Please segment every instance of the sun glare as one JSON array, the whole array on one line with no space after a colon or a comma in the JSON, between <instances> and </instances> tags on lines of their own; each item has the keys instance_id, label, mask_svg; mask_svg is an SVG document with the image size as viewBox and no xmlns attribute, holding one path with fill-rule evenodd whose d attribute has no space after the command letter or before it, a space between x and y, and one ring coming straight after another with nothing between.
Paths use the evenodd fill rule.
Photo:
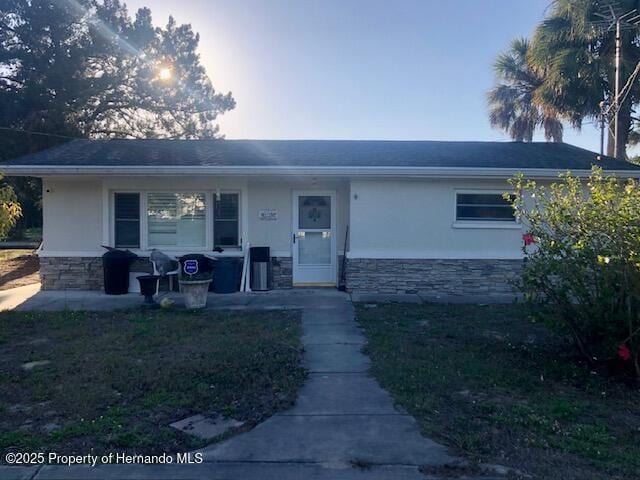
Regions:
<instances>
[{"instance_id":1,"label":"sun glare","mask_svg":"<svg viewBox=\"0 0 640 480\"><path fill-rule=\"evenodd\" d=\"M160 80L166 81L171 79L172 77L172 72L171 68L166 67L162 67L161 69L160 67L159 73L158 75Z\"/></svg>"}]
</instances>

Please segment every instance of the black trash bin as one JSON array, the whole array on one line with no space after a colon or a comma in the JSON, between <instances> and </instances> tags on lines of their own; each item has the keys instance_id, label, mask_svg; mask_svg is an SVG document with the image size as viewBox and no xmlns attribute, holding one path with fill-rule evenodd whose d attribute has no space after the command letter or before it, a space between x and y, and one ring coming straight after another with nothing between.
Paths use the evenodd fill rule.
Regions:
<instances>
[{"instance_id":1,"label":"black trash bin","mask_svg":"<svg viewBox=\"0 0 640 480\"><path fill-rule=\"evenodd\" d=\"M104 289L106 294L113 295L119 295L128 293L129 285L129 272L130 266L138 256L127 250L110 249L102 256L104 279Z\"/></svg>"},{"instance_id":2,"label":"black trash bin","mask_svg":"<svg viewBox=\"0 0 640 480\"><path fill-rule=\"evenodd\" d=\"M241 272L241 264L240 259L231 257L219 257L215 263L213 278L213 291L216 293L231 293L239 291L239 287Z\"/></svg>"},{"instance_id":3,"label":"black trash bin","mask_svg":"<svg viewBox=\"0 0 640 480\"><path fill-rule=\"evenodd\" d=\"M178 259L180 266L180 277L184 278L189 276L187 272L185 272L185 264L187 261L191 261L189 267L193 268L193 261L196 261L197 269L197 273L199 276L203 276L207 274L211 274L213 270L213 265L216 261L209 258L202 254L188 254L183 256ZM187 271L193 271L192 269Z\"/></svg>"}]
</instances>

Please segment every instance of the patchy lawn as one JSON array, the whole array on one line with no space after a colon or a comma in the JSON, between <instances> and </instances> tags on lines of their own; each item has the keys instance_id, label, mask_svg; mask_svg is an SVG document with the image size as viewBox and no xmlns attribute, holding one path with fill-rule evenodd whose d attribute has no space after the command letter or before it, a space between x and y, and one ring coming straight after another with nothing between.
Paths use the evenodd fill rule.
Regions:
<instances>
[{"instance_id":1,"label":"patchy lawn","mask_svg":"<svg viewBox=\"0 0 640 480\"><path fill-rule=\"evenodd\" d=\"M297 313L277 311L267 312L204 312L131 310L116 312L0 312L0 450L73 452L78 453L121 451L144 453L177 452L200 447L205 443L169 427L170 423L194 414L221 414L245 421L249 427L269 416L292 405L306 374L300 363L302 354L300 318ZM36 361L51 362L25 371L23 364Z\"/></svg>"},{"instance_id":2,"label":"patchy lawn","mask_svg":"<svg viewBox=\"0 0 640 480\"><path fill-rule=\"evenodd\" d=\"M10 249L6 250L0 250L0 290L4 290L12 288L31 284L39 282L39 260L32 250L22 249Z\"/></svg>"},{"instance_id":3,"label":"patchy lawn","mask_svg":"<svg viewBox=\"0 0 640 480\"><path fill-rule=\"evenodd\" d=\"M356 310L369 341L367 352L373 360L373 373L384 387L391 391L396 401L416 417L425 433L478 461L511 466L536 478L553 479L633 479L640 471L640 389L607 376L606 372L593 372L576 361L568 344L552 337L545 328L526 319L518 306L468 306L381 304L376 308L360 304Z\"/></svg>"}]
</instances>

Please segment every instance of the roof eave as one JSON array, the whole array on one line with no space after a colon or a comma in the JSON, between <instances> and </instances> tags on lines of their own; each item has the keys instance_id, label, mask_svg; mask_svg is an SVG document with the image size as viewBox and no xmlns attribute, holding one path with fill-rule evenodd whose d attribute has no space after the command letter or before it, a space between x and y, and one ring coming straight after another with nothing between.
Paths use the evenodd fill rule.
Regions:
<instances>
[{"instance_id":1,"label":"roof eave","mask_svg":"<svg viewBox=\"0 0 640 480\"><path fill-rule=\"evenodd\" d=\"M530 177L541 178L554 178L568 169L526 168L496 168L440 167L413 167L369 166L363 167L343 166L312 167L288 166L78 166L58 165L54 166L42 165L0 165L0 173L11 176L97 176L170 176L213 175L242 176L256 176L273 175L296 176L304 175L317 176L391 177L401 177L480 178L503 178L510 177L518 173L523 173ZM640 178L640 170L627 170L605 169L608 174L629 178ZM585 177L590 174L590 170L582 169L570 170L574 175Z\"/></svg>"}]
</instances>

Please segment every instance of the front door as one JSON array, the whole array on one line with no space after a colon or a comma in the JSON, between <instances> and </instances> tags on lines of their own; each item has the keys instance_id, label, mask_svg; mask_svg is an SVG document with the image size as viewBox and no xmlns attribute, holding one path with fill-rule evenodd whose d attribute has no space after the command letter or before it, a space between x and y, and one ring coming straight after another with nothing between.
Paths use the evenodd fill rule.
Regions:
<instances>
[{"instance_id":1,"label":"front door","mask_svg":"<svg viewBox=\"0 0 640 480\"><path fill-rule=\"evenodd\" d=\"M293 285L336 285L336 253L335 230L336 221L335 216L335 191L294 191L293 196L293 233L292 237L293 261Z\"/></svg>"}]
</instances>

